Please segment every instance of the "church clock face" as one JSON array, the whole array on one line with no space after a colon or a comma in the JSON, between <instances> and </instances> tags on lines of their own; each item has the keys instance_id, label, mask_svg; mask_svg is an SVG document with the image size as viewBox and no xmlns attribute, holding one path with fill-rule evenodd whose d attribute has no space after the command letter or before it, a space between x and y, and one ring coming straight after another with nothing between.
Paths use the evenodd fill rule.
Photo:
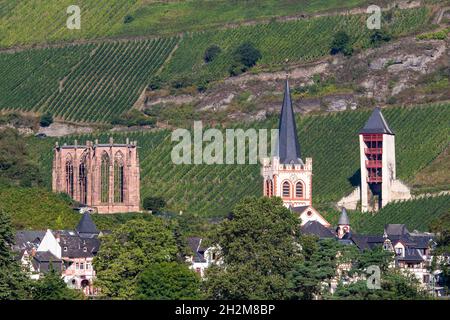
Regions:
<instances>
[{"instance_id":1,"label":"church clock face","mask_svg":"<svg viewBox=\"0 0 450 320\"><path fill-rule=\"evenodd\" d=\"M298 178L296 174L291 174L290 177L291 182L292 181L296 181Z\"/></svg>"}]
</instances>

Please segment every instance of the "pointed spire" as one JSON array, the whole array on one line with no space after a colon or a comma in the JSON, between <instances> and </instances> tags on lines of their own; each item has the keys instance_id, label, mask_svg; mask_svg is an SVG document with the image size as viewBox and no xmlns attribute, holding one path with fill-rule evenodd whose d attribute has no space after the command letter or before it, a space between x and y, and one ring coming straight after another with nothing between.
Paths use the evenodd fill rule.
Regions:
<instances>
[{"instance_id":1,"label":"pointed spire","mask_svg":"<svg viewBox=\"0 0 450 320\"><path fill-rule=\"evenodd\" d=\"M76 228L76 231L81 235L88 235L86 236L92 235L99 234L99 232L91 218L89 213L85 212L79 222Z\"/></svg>"},{"instance_id":2,"label":"pointed spire","mask_svg":"<svg viewBox=\"0 0 450 320\"><path fill-rule=\"evenodd\" d=\"M286 77L285 85L284 96L280 119L279 126L278 157L279 156L281 164L290 164L292 163L297 164L302 163L301 159L300 146L298 140L297 132L294 113L292 105L291 97L288 79Z\"/></svg>"},{"instance_id":3,"label":"pointed spire","mask_svg":"<svg viewBox=\"0 0 450 320\"><path fill-rule=\"evenodd\" d=\"M346 210L343 206L340 217L338 221L338 225L350 225L350 223L348 215Z\"/></svg>"},{"instance_id":4,"label":"pointed spire","mask_svg":"<svg viewBox=\"0 0 450 320\"><path fill-rule=\"evenodd\" d=\"M360 132L361 133L386 134L394 135L393 131L391 130L386 121L379 107L376 107L369 118L364 127Z\"/></svg>"}]
</instances>

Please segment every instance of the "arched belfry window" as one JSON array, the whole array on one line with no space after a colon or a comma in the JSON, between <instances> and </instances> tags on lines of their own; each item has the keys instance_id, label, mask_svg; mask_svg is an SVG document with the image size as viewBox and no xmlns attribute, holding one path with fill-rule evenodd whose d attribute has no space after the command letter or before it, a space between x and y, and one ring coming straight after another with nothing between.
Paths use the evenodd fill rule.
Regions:
<instances>
[{"instance_id":1,"label":"arched belfry window","mask_svg":"<svg viewBox=\"0 0 450 320\"><path fill-rule=\"evenodd\" d=\"M290 183L287 181L285 181L282 186L282 193L283 197L290 197Z\"/></svg>"},{"instance_id":2,"label":"arched belfry window","mask_svg":"<svg viewBox=\"0 0 450 320\"><path fill-rule=\"evenodd\" d=\"M117 152L114 158L114 202L116 203L120 203L124 202L124 162L123 155L121 152Z\"/></svg>"},{"instance_id":3,"label":"arched belfry window","mask_svg":"<svg viewBox=\"0 0 450 320\"><path fill-rule=\"evenodd\" d=\"M101 203L105 203L109 202L109 188L110 166L110 159L109 155L105 152L103 152L101 159L101 179L100 183L101 193Z\"/></svg>"},{"instance_id":4,"label":"arched belfry window","mask_svg":"<svg viewBox=\"0 0 450 320\"><path fill-rule=\"evenodd\" d=\"M296 197L299 198L303 198L304 196L304 192L303 183L299 181L299 182L296 183Z\"/></svg>"},{"instance_id":5,"label":"arched belfry window","mask_svg":"<svg viewBox=\"0 0 450 320\"><path fill-rule=\"evenodd\" d=\"M66 177L65 175L66 187L66 193L72 197L73 197L74 193L74 182L73 167L73 163L71 155L69 154L66 159L65 167L65 171Z\"/></svg>"},{"instance_id":6,"label":"arched belfry window","mask_svg":"<svg viewBox=\"0 0 450 320\"><path fill-rule=\"evenodd\" d=\"M87 191L88 186L87 169L87 158L85 153L81 158L80 160L79 169L79 193L80 197L79 201L83 204L87 204Z\"/></svg>"}]
</instances>

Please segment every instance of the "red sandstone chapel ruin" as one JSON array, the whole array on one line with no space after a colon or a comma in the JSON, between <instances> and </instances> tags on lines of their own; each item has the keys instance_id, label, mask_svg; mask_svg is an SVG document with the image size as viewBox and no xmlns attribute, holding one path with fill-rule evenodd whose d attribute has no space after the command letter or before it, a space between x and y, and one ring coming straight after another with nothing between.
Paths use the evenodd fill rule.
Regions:
<instances>
[{"instance_id":1,"label":"red sandstone chapel ruin","mask_svg":"<svg viewBox=\"0 0 450 320\"><path fill-rule=\"evenodd\" d=\"M136 141L130 142L128 138L125 144L115 144L111 137L109 143L105 144L93 143L87 140L85 145L78 145L77 141L72 145L59 146L58 141L55 146L52 169L52 187L54 192L64 192L83 205L95 208L98 213L138 212L140 208L140 173L139 160Z\"/></svg>"}]
</instances>

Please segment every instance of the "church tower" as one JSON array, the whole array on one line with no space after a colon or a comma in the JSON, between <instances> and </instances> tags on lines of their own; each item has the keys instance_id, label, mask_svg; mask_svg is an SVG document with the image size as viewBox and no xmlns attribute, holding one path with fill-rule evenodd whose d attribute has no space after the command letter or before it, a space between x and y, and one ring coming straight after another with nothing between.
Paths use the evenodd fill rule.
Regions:
<instances>
[{"instance_id":1,"label":"church tower","mask_svg":"<svg viewBox=\"0 0 450 320\"><path fill-rule=\"evenodd\" d=\"M392 200L392 191L396 178L395 139L395 135L388 125L382 113L380 108L375 108L364 127L359 133L360 149L361 189L361 209L363 212L372 211L376 211L384 206Z\"/></svg>"},{"instance_id":2,"label":"church tower","mask_svg":"<svg viewBox=\"0 0 450 320\"><path fill-rule=\"evenodd\" d=\"M345 234L350 232L350 223L348 215L346 210L345 207L343 207L341 213L339 220L338 219L337 234L338 238L341 239L343 238Z\"/></svg>"},{"instance_id":3,"label":"church tower","mask_svg":"<svg viewBox=\"0 0 450 320\"><path fill-rule=\"evenodd\" d=\"M267 158L263 160L262 175L264 179L263 186L263 192L264 196L272 197L273 196L281 197L286 207L307 207L312 205L312 158L306 158L304 163L301 157L301 151L298 139L297 132L288 79L285 80L284 96L279 123L279 134L275 154L272 158Z\"/></svg>"}]
</instances>

